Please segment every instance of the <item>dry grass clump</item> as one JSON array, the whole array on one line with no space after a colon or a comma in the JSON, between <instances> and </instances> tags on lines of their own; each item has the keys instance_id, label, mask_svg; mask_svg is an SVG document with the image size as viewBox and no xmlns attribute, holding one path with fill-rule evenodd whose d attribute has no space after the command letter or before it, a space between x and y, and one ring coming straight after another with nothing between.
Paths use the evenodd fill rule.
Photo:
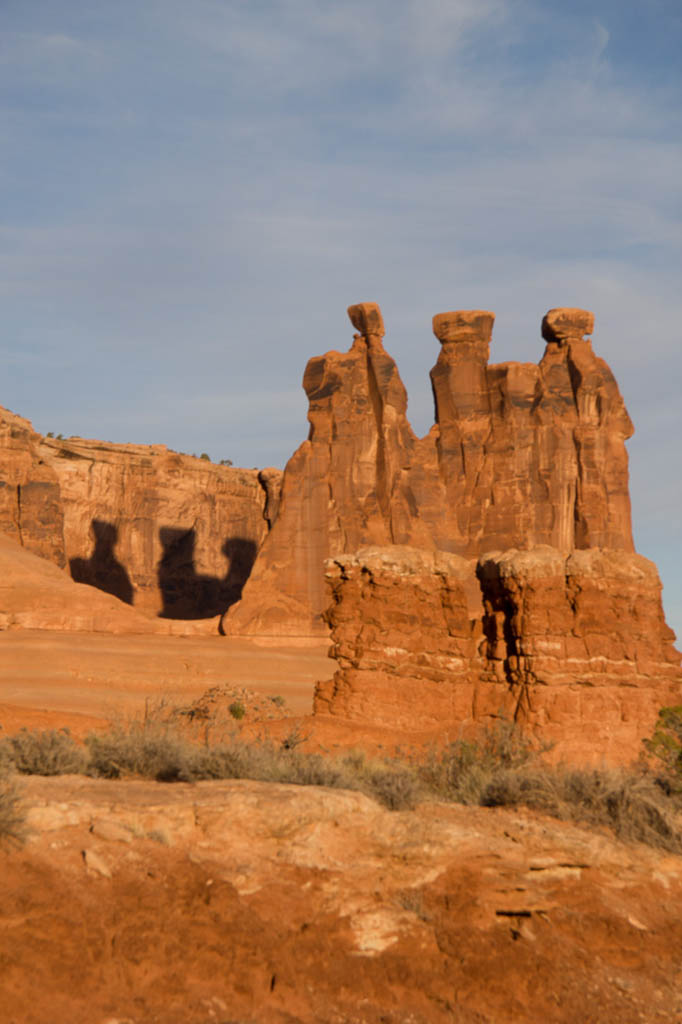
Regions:
<instances>
[{"instance_id":1,"label":"dry grass clump","mask_svg":"<svg viewBox=\"0 0 682 1024\"><path fill-rule=\"evenodd\" d=\"M88 758L82 748L71 737L68 729L37 731L30 731L24 728L18 733L0 741L0 761L5 761L19 773L48 776L84 772Z\"/></svg>"},{"instance_id":2,"label":"dry grass clump","mask_svg":"<svg viewBox=\"0 0 682 1024\"><path fill-rule=\"evenodd\" d=\"M0 770L3 760L16 771L43 775L77 771L104 778L143 777L167 782L230 779L241 779L345 789L362 792L392 810L411 808L422 799L437 799L482 806L525 806L555 817L594 826L608 826L620 839L641 842L675 852L682 852L682 835L679 824L682 807L682 789L644 767L626 771L590 770L548 766L541 761L542 749L534 748L517 727L503 719L472 741L457 741L419 761L372 760L359 751L332 758L301 750L302 736L295 732L280 742L242 740L236 729L211 743L206 730L202 742L179 723L172 710L157 709L140 720L112 726L107 732L90 734L83 750L65 731L21 732L0 742ZM11 835L19 805L10 785L2 783L0 794L0 829ZM672 766L679 772L679 759Z\"/></svg>"},{"instance_id":3,"label":"dry grass clump","mask_svg":"<svg viewBox=\"0 0 682 1024\"><path fill-rule=\"evenodd\" d=\"M13 781L3 777L0 781L0 843L20 844L24 837L24 814L22 810L19 792Z\"/></svg>"},{"instance_id":4,"label":"dry grass clump","mask_svg":"<svg viewBox=\"0 0 682 1024\"><path fill-rule=\"evenodd\" d=\"M19 791L13 779L9 777L10 767L0 751L0 843L17 844L24 839L24 815Z\"/></svg>"},{"instance_id":5,"label":"dry grass clump","mask_svg":"<svg viewBox=\"0 0 682 1024\"><path fill-rule=\"evenodd\" d=\"M495 727L487 730L477 742L456 741L438 755L431 755L420 768L420 777L426 789L446 800L485 806L525 806L560 819L595 826L608 826L620 838L627 841L639 841L675 852L682 852L682 836L679 819L682 808L682 796L642 766L627 770L579 769L561 765L550 768L538 756L544 751L535 749L512 723L500 721Z\"/></svg>"},{"instance_id":6,"label":"dry grass clump","mask_svg":"<svg viewBox=\"0 0 682 1024\"><path fill-rule=\"evenodd\" d=\"M498 773L485 789L481 802L485 806L510 806L523 805L563 820L569 820L594 826L609 826L621 840L638 841L674 852L682 852L682 834L677 820L682 809L682 802L665 793L654 777L647 773L637 771L579 770L560 766L552 769L537 767Z\"/></svg>"},{"instance_id":7,"label":"dry grass clump","mask_svg":"<svg viewBox=\"0 0 682 1024\"><path fill-rule=\"evenodd\" d=\"M213 779L244 779L301 785L313 785L362 791L392 809L413 806L416 798L417 780L415 771L407 765L371 762L362 754L353 753L341 758L328 758L318 754L302 752L286 740L278 745L268 741L242 741L236 734L217 743L201 745L188 739L172 722L149 719L115 727L102 734L91 734L86 741L89 754L88 774L110 778L138 776L164 781L193 781Z\"/></svg>"}]
</instances>

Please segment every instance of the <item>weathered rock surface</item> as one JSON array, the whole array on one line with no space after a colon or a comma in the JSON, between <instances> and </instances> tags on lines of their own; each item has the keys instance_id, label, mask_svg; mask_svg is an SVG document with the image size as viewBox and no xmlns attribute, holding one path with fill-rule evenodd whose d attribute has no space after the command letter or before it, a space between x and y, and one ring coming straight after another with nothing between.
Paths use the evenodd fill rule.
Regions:
<instances>
[{"instance_id":1,"label":"weathered rock surface","mask_svg":"<svg viewBox=\"0 0 682 1024\"><path fill-rule=\"evenodd\" d=\"M309 400L310 435L288 462L283 479L279 514L261 550L239 606L229 611L224 631L236 634L310 635L327 633L321 616L327 602L323 571L324 560L336 551L353 550L365 543L434 545L428 530L421 524L407 477L416 440L406 417L407 396L395 364L383 347L384 328L379 307L367 302L349 309L349 315L358 332L349 353L332 352L309 361L302 382Z\"/></svg>"},{"instance_id":2,"label":"weathered rock surface","mask_svg":"<svg viewBox=\"0 0 682 1024\"><path fill-rule=\"evenodd\" d=\"M483 666L478 650L483 637L481 620L471 619L466 593L475 577L475 563L453 554L402 547L367 547L352 555L341 555L327 561L326 577L331 593L331 604L325 616L332 630L331 655L339 666L332 680L317 684L314 705L315 714L327 714L409 730L470 721L474 713L476 684Z\"/></svg>"},{"instance_id":3,"label":"weathered rock surface","mask_svg":"<svg viewBox=\"0 0 682 1024\"><path fill-rule=\"evenodd\" d=\"M0 849L0 951L3 1019L10 1024L112 1024L197 1024L230 1020L268 1024L381 1024L482 1024L532 1024L678 1022L682 1013L680 974L682 860L528 812L430 804L411 812L390 813L357 793L239 781L170 785L63 778L26 780L22 788L29 811L30 842L21 850Z\"/></svg>"},{"instance_id":4,"label":"weathered rock surface","mask_svg":"<svg viewBox=\"0 0 682 1024\"><path fill-rule=\"evenodd\" d=\"M633 551L625 443L633 427L610 369L591 349L592 313L574 309L552 309L542 321L546 350L540 364L488 363L494 314L484 311L458 311L434 316L433 328L442 348L431 374L437 422L425 438L417 440L406 417L406 395L395 364L383 347L384 325L377 305L366 303L348 309L357 333L349 353L330 352L309 362L303 381L309 400L310 435L286 466L280 513L258 558L240 604L230 610L224 628L233 633L309 634L322 631L325 602L322 567L326 558L373 544L411 545L476 558L487 551L549 544L563 551L592 548Z\"/></svg>"},{"instance_id":5,"label":"weathered rock surface","mask_svg":"<svg viewBox=\"0 0 682 1024\"><path fill-rule=\"evenodd\" d=\"M485 604L484 628L488 639L486 654L499 678L501 665L510 687L514 716L543 741L554 744L557 755L580 761L601 756L612 763L636 758L643 738L651 735L660 707L682 702L682 658L673 645L674 633L665 623L661 600L661 585L655 565L641 555L609 550L577 550L567 554L545 546L529 551L513 551L485 556L478 567Z\"/></svg>"},{"instance_id":6,"label":"weathered rock surface","mask_svg":"<svg viewBox=\"0 0 682 1024\"><path fill-rule=\"evenodd\" d=\"M75 581L90 584L151 615L174 619L208 619L223 613L238 597L277 508L280 472L272 469L261 471L232 468L170 451L164 446L119 445L73 438L61 440L40 437L26 421L0 409L0 531L60 566L67 565Z\"/></svg>"},{"instance_id":7,"label":"weathered rock surface","mask_svg":"<svg viewBox=\"0 0 682 1024\"><path fill-rule=\"evenodd\" d=\"M452 732L490 723L501 714L522 724L526 733L551 746L555 760L627 762L639 756L642 739L652 734L659 707L682 702L682 658L672 645L675 636L665 623L661 605L661 586L655 566L640 555L601 550L564 552L543 545L533 550L488 554L477 565L484 608L483 616L472 616L466 594L475 565L457 556L397 548L370 548L326 562L332 603L327 615L332 631L332 653L339 666L332 680L317 685L314 712L405 729L441 727Z\"/></svg>"},{"instance_id":8,"label":"weathered rock surface","mask_svg":"<svg viewBox=\"0 0 682 1024\"><path fill-rule=\"evenodd\" d=\"M59 482L56 473L44 460L40 451L41 436L34 431L30 422L0 407L0 533L9 536L31 551L48 559L60 567L66 564L63 530L63 509L61 504Z\"/></svg>"}]
</instances>

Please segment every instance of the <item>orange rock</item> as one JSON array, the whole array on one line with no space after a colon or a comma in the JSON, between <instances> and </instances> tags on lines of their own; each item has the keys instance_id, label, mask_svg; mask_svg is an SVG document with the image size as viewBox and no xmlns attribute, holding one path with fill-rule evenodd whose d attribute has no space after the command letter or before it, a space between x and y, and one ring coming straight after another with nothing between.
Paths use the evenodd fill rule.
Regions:
<instances>
[{"instance_id":1,"label":"orange rock","mask_svg":"<svg viewBox=\"0 0 682 1024\"><path fill-rule=\"evenodd\" d=\"M395 364L382 346L383 322L377 305L367 303L349 307L349 317L358 330L349 353L331 352L309 361L302 381L309 400L310 436L290 459L284 474L279 515L261 550L239 605L229 611L223 627L229 634L324 635L327 631L321 615L327 603L323 571L324 560L336 551L352 550L366 543L434 545L428 529L420 522L407 476L416 441L406 416L407 396Z\"/></svg>"},{"instance_id":2,"label":"orange rock","mask_svg":"<svg viewBox=\"0 0 682 1024\"><path fill-rule=\"evenodd\" d=\"M576 309L552 309L542 321L547 347L540 364L488 364L494 314L480 310L440 313L432 321L442 349L431 373L437 422L423 440L415 437L406 416L406 395L395 364L383 347L384 323L376 303L350 306L348 315L359 332L349 353L332 352L309 361L303 383L309 399L310 435L286 466L279 515L259 555L240 604L230 610L223 626L231 634L323 634L322 614L326 602L323 574L324 559L369 545L404 544L476 558L487 551L550 545L562 551L599 547L633 552L625 443L633 429L614 377L583 336L593 329L594 314ZM469 586L470 604L478 599Z\"/></svg>"},{"instance_id":3,"label":"orange rock","mask_svg":"<svg viewBox=\"0 0 682 1024\"><path fill-rule=\"evenodd\" d=\"M314 713L415 731L439 726L444 731L456 732L487 723L501 714L518 722L543 744L551 744L554 759L623 763L638 757L642 739L652 734L659 707L682 701L682 663L662 614L661 586L655 566L641 555L603 550L564 552L544 545L530 550L488 554L477 564L454 555L403 548L368 548L327 561L327 576L332 602L327 616L332 632L332 655L340 666L331 681L317 684ZM466 590L476 570L484 608L483 616L472 616Z\"/></svg>"},{"instance_id":4,"label":"orange rock","mask_svg":"<svg viewBox=\"0 0 682 1024\"><path fill-rule=\"evenodd\" d=\"M270 469L262 471L237 469L173 452L161 445L120 445L77 438L62 440L40 437L28 422L0 408L0 456L4 473L0 490L0 532L14 538L27 549L69 568L74 579L110 593L149 615L177 619L207 619L219 615L237 600L269 525L276 516L281 471Z\"/></svg>"}]
</instances>

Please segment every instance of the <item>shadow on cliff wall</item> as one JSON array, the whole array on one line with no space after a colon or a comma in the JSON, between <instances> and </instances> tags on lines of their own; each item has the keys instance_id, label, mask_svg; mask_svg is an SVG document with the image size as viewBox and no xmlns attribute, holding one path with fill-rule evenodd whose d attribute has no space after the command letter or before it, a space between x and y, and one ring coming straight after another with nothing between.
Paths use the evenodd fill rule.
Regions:
<instances>
[{"instance_id":1,"label":"shadow on cliff wall","mask_svg":"<svg viewBox=\"0 0 682 1024\"><path fill-rule=\"evenodd\" d=\"M162 527L159 534L163 549L163 554L157 568L157 579L163 602L163 607L159 617L175 619L194 619L211 618L224 612L240 599L242 589L250 573L257 554L257 546L254 541L237 537L227 539L221 549L229 561L229 570L224 578L200 574L196 572L194 556L196 537L194 529Z\"/></svg>"},{"instance_id":2,"label":"shadow on cliff wall","mask_svg":"<svg viewBox=\"0 0 682 1024\"><path fill-rule=\"evenodd\" d=\"M90 585L112 595L129 604L133 604L133 586L125 568L115 557L114 550L118 537L118 529L114 524L98 519L92 519L91 528L95 543L93 552L89 559L77 557L71 558L69 562L70 573L74 581Z\"/></svg>"}]
</instances>

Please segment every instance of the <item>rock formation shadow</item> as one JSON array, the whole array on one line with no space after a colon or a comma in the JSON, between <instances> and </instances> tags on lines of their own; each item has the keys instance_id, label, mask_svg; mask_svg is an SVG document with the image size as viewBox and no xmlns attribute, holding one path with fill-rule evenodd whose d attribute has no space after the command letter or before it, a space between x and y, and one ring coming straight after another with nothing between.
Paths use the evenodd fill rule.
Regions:
<instances>
[{"instance_id":1,"label":"rock formation shadow","mask_svg":"<svg viewBox=\"0 0 682 1024\"><path fill-rule=\"evenodd\" d=\"M89 559L78 557L71 558L69 562L70 573L74 581L90 585L114 596L126 603L133 605L133 587L129 576L123 565L115 558L114 551L118 537L118 528L113 524L103 520L92 519L91 530L96 544Z\"/></svg>"},{"instance_id":2,"label":"rock formation shadow","mask_svg":"<svg viewBox=\"0 0 682 1024\"><path fill-rule=\"evenodd\" d=\"M228 538L223 544L222 551L229 561L229 568L224 578L197 573L195 565L195 554L196 534L193 528L162 527L159 532L163 553L157 568L157 577L163 603L160 617L175 619L196 619L211 618L224 612L240 599L242 589L250 573L257 554L257 545L253 540L237 537Z\"/></svg>"}]
</instances>

